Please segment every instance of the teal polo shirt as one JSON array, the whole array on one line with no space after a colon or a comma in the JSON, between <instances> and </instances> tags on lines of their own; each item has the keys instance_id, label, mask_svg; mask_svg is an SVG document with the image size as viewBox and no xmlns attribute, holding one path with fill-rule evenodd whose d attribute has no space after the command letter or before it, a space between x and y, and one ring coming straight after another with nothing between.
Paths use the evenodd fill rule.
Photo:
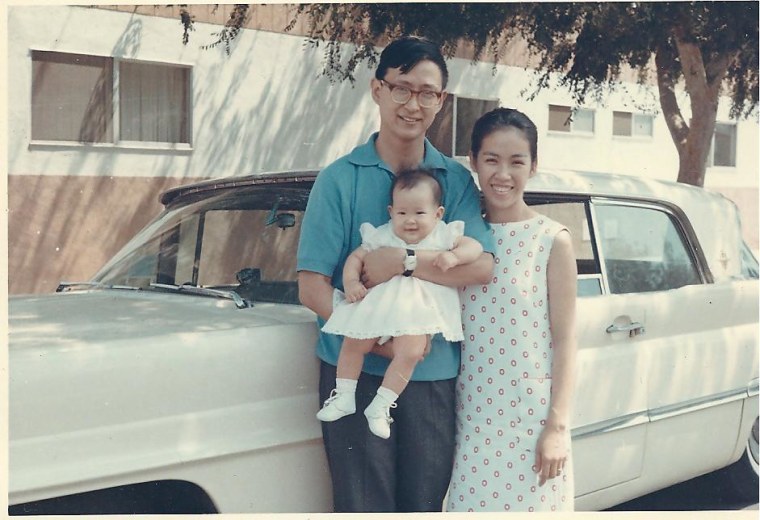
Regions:
<instances>
[{"instance_id":1,"label":"teal polo shirt","mask_svg":"<svg viewBox=\"0 0 760 520\"><path fill-rule=\"evenodd\" d=\"M297 270L317 272L331 278L333 287L343 290L342 272L345 261L351 252L361 245L360 225L366 221L377 227L389 221L390 188L394 173L378 156L375 146L376 132L367 142L323 169L318 175L310 195L303 220L297 258ZM444 221L461 220L465 222L465 234L479 241L487 252L494 252L492 237L481 216L479 194L469 171L457 162L439 152L426 138L424 157L421 166L434 172L443 189ZM416 367L411 380L426 381L449 379L457 376L460 362L460 346L458 342L448 342L439 333L433 337L431 352ZM318 358L336 366L343 337L320 332L325 320L317 317L320 333L316 349ZM389 363L388 359L371 354L365 357L363 371L378 376L384 375Z\"/></svg>"}]
</instances>

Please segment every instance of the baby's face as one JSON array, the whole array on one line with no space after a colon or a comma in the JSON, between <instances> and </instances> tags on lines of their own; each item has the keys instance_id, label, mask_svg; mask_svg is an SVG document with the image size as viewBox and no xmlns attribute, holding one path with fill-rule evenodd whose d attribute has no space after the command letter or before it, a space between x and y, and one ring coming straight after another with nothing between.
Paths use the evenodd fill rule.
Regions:
<instances>
[{"instance_id":1,"label":"baby's face","mask_svg":"<svg viewBox=\"0 0 760 520\"><path fill-rule=\"evenodd\" d=\"M408 244L414 244L418 243L432 232L437 223L443 216L444 208L436 204L432 190L426 183L420 183L413 188L395 189L393 195L393 201L389 209L394 233Z\"/></svg>"}]
</instances>

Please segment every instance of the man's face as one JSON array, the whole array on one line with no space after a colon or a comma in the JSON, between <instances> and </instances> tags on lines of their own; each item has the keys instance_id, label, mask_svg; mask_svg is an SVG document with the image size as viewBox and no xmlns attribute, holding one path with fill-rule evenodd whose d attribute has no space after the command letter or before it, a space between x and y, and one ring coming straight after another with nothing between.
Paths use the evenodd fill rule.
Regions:
<instances>
[{"instance_id":1,"label":"man's face","mask_svg":"<svg viewBox=\"0 0 760 520\"><path fill-rule=\"evenodd\" d=\"M405 74L402 74L398 68L389 68L383 81L373 78L371 84L372 97L379 106L381 121L381 133L385 133L402 141L414 141L423 137L441 108L445 97L445 92L435 106L427 108L420 107L417 95L413 95L405 104L396 103L391 97L391 84L406 87L413 91L430 91L439 92L443 91L441 70L433 61L425 60L420 62Z\"/></svg>"}]
</instances>

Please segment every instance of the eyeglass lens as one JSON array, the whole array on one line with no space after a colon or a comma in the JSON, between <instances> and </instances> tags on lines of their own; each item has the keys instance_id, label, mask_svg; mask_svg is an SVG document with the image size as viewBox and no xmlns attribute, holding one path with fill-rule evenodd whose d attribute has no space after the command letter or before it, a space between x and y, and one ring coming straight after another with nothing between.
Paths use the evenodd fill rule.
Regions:
<instances>
[{"instance_id":1,"label":"eyeglass lens","mask_svg":"<svg viewBox=\"0 0 760 520\"><path fill-rule=\"evenodd\" d=\"M412 96L412 91L406 87L400 86L395 86L388 84L390 91L392 100L397 103L404 104L410 100ZM436 105L439 99L439 94L433 91L422 91L417 93L417 101L420 106L424 108L430 108Z\"/></svg>"}]
</instances>

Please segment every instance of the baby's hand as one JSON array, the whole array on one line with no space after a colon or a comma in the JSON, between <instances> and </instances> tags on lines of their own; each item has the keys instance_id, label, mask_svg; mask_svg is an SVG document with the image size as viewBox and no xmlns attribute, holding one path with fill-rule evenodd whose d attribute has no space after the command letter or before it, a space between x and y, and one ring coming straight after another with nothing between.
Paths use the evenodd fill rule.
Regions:
<instances>
[{"instance_id":1,"label":"baby's hand","mask_svg":"<svg viewBox=\"0 0 760 520\"><path fill-rule=\"evenodd\" d=\"M354 303L359 301L363 299L366 295L368 291L366 287L358 280L352 280L344 287L345 291L346 299L349 303Z\"/></svg>"},{"instance_id":2,"label":"baby's hand","mask_svg":"<svg viewBox=\"0 0 760 520\"><path fill-rule=\"evenodd\" d=\"M455 254L450 251L446 251L437 255L432 264L445 272L449 269L459 264L459 260Z\"/></svg>"}]
</instances>

